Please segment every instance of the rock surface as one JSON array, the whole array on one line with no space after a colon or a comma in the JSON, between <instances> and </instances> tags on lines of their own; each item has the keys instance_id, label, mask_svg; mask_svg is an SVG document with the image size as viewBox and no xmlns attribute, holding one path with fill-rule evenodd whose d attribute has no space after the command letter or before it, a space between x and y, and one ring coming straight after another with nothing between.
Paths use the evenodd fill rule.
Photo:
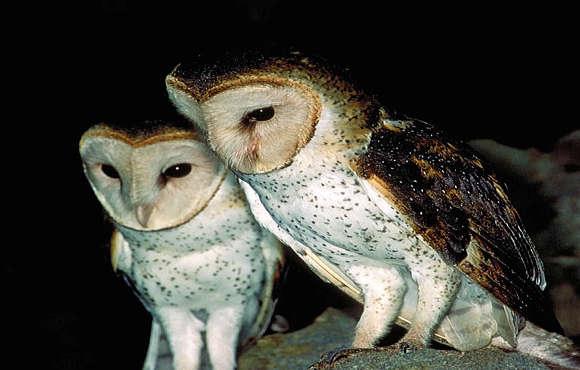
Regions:
<instances>
[{"instance_id":1,"label":"rock surface","mask_svg":"<svg viewBox=\"0 0 580 370\"><path fill-rule=\"evenodd\" d=\"M349 346L356 324L356 320L336 309L329 308L309 326L301 330L286 334L276 334L267 336L260 339L255 346L247 350L238 360L238 370L291 369L307 369L309 365L319 360L322 353Z\"/></svg>"},{"instance_id":2,"label":"rock surface","mask_svg":"<svg viewBox=\"0 0 580 370\"><path fill-rule=\"evenodd\" d=\"M356 325L355 319L336 309L329 308L309 326L301 330L286 334L274 334L260 339L255 346L246 351L238 361L238 370L263 370L278 369L283 370L306 369L315 362L319 361L322 354L336 349L348 347ZM340 359L333 368L337 370L358 369L469 369L549 369L529 356L514 352L507 352L494 348L487 348L481 350L464 353L448 350L427 349L409 353L369 352L359 353L350 357Z\"/></svg>"},{"instance_id":3,"label":"rock surface","mask_svg":"<svg viewBox=\"0 0 580 370\"><path fill-rule=\"evenodd\" d=\"M337 363L333 368L337 370L353 370L358 369L363 370L404 369L408 370L431 369L447 370L452 369L470 369L474 370L503 369L528 369L539 370L548 368L530 357L516 352L507 353L497 348L488 348L480 350L462 353L457 351L447 350L426 349L409 353L398 353L392 355L386 352L368 352L355 355Z\"/></svg>"}]
</instances>

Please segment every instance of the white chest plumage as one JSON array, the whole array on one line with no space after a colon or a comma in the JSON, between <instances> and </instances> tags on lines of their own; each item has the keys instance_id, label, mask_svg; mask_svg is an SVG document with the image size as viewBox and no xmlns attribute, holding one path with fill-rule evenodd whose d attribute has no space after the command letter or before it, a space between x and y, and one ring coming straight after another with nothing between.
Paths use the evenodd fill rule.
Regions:
<instances>
[{"instance_id":1,"label":"white chest plumage","mask_svg":"<svg viewBox=\"0 0 580 370\"><path fill-rule=\"evenodd\" d=\"M332 162L312 158L307 164L303 158L298 173L290 167L268 174L256 176L250 175L241 175L242 179L250 184L259 196L261 202L275 222L294 238L336 264L349 264L356 261L360 256L396 261L404 258L405 252L418 244L418 238L393 207L388 213L383 213L364 191L363 186L358 180L340 161ZM327 176L330 170L334 177Z\"/></svg>"},{"instance_id":2,"label":"white chest plumage","mask_svg":"<svg viewBox=\"0 0 580 370\"><path fill-rule=\"evenodd\" d=\"M259 295L264 273L264 262L261 248L262 232L251 216L248 209L242 205L243 199L240 191L231 192L231 188L236 185L232 176L228 176L207 207L187 223L171 229L152 232L139 231L117 226L131 248L132 262L128 270L124 271L131 279L142 298L150 305L176 305L193 309L207 309L217 305L240 304L250 296Z\"/></svg>"}]
</instances>

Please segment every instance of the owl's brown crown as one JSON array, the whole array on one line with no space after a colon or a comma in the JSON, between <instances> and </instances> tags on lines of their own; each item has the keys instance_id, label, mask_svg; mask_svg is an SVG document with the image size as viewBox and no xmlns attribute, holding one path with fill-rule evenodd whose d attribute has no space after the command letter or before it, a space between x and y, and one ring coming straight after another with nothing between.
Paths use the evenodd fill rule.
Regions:
<instances>
[{"instance_id":1,"label":"owl's brown crown","mask_svg":"<svg viewBox=\"0 0 580 370\"><path fill-rule=\"evenodd\" d=\"M188 60L179 64L167 77L166 83L186 92L200 102L207 100L211 96L224 90L224 83L228 83L226 88L230 87L232 81L238 81L242 84L246 78L259 76L279 76L285 78L295 76L296 79L318 81L321 76L333 76L332 79L336 80L336 76L346 76L346 71L332 65L319 56L309 55L293 49L269 49L265 50L251 49L238 52L230 51L217 55L213 53L199 54Z\"/></svg>"},{"instance_id":2,"label":"owl's brown crown","mask_svg":"<svg viewBox=\"0 0 580 370\"><path fill-rule=\"evenodd\" d=\"M199 134L192 128L190 124L183 120L162 121L160 120L146 120L140 121L118 123L114 121L102 122L92 127L84 133L81 139L81 147L84 140L89 137L107 137L122 141L134 147L147 145L158 142L180 139L189 140L199 140Z\"/></svg>"}]
</instances>

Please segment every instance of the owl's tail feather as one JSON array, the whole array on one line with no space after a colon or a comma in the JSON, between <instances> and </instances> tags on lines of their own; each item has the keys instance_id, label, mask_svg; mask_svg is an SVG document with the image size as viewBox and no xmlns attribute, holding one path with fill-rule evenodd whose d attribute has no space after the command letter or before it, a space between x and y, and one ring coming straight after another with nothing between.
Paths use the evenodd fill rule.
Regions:
<instances>
[{"instance_id":1,"label":"owl's tail feather","mask_svg":"<svg viewBox=\"0 0 580 370\"><path fill-rule=\"evenodd\" d=\"M573 343L572 340L560 334L549 332L527 321L525 326L520 332L517 339L517 350L540 359L549 364L558 365L553 368L580 369L580 348ZM509 344L500 338L494 338L493 344L499 347L510 349Z\"/></svg>"}]
</instances>

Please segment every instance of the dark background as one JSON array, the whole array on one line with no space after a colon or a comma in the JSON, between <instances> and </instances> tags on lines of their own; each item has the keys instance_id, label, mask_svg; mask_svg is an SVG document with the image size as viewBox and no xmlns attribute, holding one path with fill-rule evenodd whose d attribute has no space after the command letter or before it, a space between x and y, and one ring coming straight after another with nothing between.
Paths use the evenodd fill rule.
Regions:
<instances>
[{"instance_id":1,"label":"dark background","mask_svg":"<svg viewBox=\"0 0 580 370\"><path fill-rule=\"evenodd\" d=\"M199 51L275 43L293 45L351 67L362 83L377 92L388 107L442 126L459 138L493 138L509 145L549 149L555 140L579 126L576 109L578 105L578 26L570 9L442 6L403 8L363 1L320 4L314 1L250 0L183 3L115 0L90 1L41 5L25 3L18 26L4 33L13 49L5 50L4 58L16 65L4 71L5 77L16 79L9 90L16 99L17 118L9 122L26 144L11 155L19 161L7 161L4 185L24 192L25 205L10 213L17 226L9 231L18 238L17 245L7 246L2 265L8 328L14 335L11 344L15 350L26 350L16 359L23 367L39 360L41 368L70 369L137 369L143 360L148 330L148 317L137 300L110 269L107 246L110 229L82 173L77 150L78 138L88 127L103 120L148 119L170 117L174 113L166 98L163 79L176 63ZM337 300L317 280L293 267L279 308L295 329L305 324L328 303Z\"/></svg>"}]
</instances>

